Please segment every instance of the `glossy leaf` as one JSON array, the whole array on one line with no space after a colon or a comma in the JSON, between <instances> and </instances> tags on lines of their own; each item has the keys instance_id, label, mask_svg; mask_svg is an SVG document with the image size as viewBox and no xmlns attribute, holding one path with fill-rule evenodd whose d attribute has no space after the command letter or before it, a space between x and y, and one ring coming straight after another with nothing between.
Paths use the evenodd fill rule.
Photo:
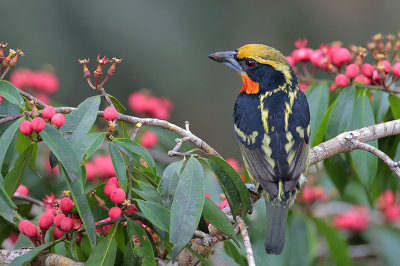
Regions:
<instances>
[{"instance_id":1,"label":"glossy leaf","mask_svg":"<svg viewBox=\"0 0 400 266\"><path fill-rule=\"evenodd\" d=\"M154 252L150 241L143 227L131 219L127 219L127 223L128 237L129 241L126 246L125 255L129 254L134 256L126 256L131 260L128 265L132 265L132 258L137 258L141 261L141 265L151 265L155 266L156 264L154 256ZM125 260L124 263L125 265Z\"/></svg>"},{"instance_id":2,"label":"glossy leaf","mask_svg":"<svg viewBox=\"0 0 400 266\"><path fill-rule=\"evenodd\" d=\"M312 147L318 145L323 142L325 137L329 119L331 115L333 109L336 103L336 101L332 103L326 111L316 132L311 132L311 136L313 136L313 142L310 142L310 143Z\"/></svg>"},{"instance_id":3,"label":"glossy leaf","mask_svg":"<svg viewBox=\"0 0 400 266\"><path fill-rule=\"evenodd\" d=\"M232 213L235 218L237 214L240 203L242 207L242 216L244 217L247 213L250 207L250 196L248 191L244 183L240 177L234 169L225 161L219 157L215 155L209 155L210 159L205 160L216 175L226 196L228 201L231 208Z\"/></svg>"},{"instance_id":4,"label":"glossy leaf","mask_svg":"<svg viewBox=\"0 0 400 266\"><path fill-rule=\"evenodd\" d=\"M162 230L166 232L169 232L170 213L169 210L161 205L154 202L139 200L137 200L138 205L140 209L143 213L146 218L153 224L158 227Z\"/></svg>"},{"instance_id":5,"label":"glossy leaf","mask_svg":"<svg viewBox=\"0 0 400 266\"><path fill-rule=\"evenodd\" d=\"M136 142L126 138L117 138L116 140L115 138L115 143L120 150L130 157L139 161L139 157L144 159L148 167L143 167L143 169L151 172L156 175L156 166L154 160L147 150L141 146Z\"/></svg>"},{"instance_id":6,"label":"glossy leaf","mask_svg":"<svg viewBox=\"0 0 400 266\"><path fill-rule=\"evenodd\" d=\"M30 262L37 256L42 252L50 247L55 244L52 242L47 242L47 243L34 248L26 253L14 259L9 265L10 266L21 266L26 265Z\"/></svg>"},{"instance_id":7,"label":"glossy leaf","mask_svg":"<svg viewBox=\"0 0 400 266\"><path fill-rule=\"evenodd\" d=\"M394 95L390 94L389 97L390 106L394 119L400 119L400 98Z\"/></svg>"},{"instance_id":8,"label":"glossy leaf","mask_svg":"<svg viewBox=\"0 0 400 266\"><path fill-rule=\"evenodd\" d=\"M4 187L1 183L0 188L0 207L1 205L0 212L0 216L1 216L9 222L13 224L15 224L14 221L14 217L16 216L16 212L15 211L16 207L15 205L8 194L4 188Z\"/></svg>"},{"instance_id":9,"label":"glossy leaf","mask_svg":"<svg viewBox=\"0 0 400 266\"><path fill-rule=\"evenodd\" d=\"M43 140L47 145L56 157L61 164L63 165L72 181L79 179L81 179L81 173L80 164L71 145L64 137L59 131L59 130L52 126L46 123L44 130L40 134Z\"/></svg>"},{"instance_id":10,"label":"glossy leaf","mask_svg":"<svg viewBox=\"0 0 400 266\"><path fill-rule=\"evenodd\" d=\"M223 242L225 251L238 265L247 265L247 260L245 256L244 257L235 245L234 245L232 241L228 240L227 240Z\"/></svg>"},{"instance_id":11,"label":"glossy leaf","mask_svg":"<svg viewBox=\"0 0 400 266\"><path fill-rule=\"evenodd\" d=\"M124 107L119 100L113 96L109 94L108 95L111 101L114 105L114 106L119 113L122 113L126 111L125 105Z\"/></svg>"},{"instance_id":12,"label":"glossy leaf","mask_svg":"<svg viewBox=\"0 0 400 266\"><path fill-rule=\"evenodd\" d=\"M24 104L24 100L23 99L20 95L18 89L11 83L5 80L0 80L0 96L4 97L7 101L15 105L22 105Z\"/></svg>"},{"instance_id":13,"label":"glossy leaf","mask_svg":"<svg viewBox=\"0 0 400 266\"><path fill-rule=\"evenodd\" d=\"M328 140L343 132L349 129L349 125L351 121L351 117L355 96L355 87L347 87L340 93L336 101L331 114L329 120L327 127L326 136Z\"/></svg>"},{"instance_id":14,"label":"glossy leaf","mask_svg":"<svg viewBox=\"0 0 400 266\"><path fill-rule=\"evenodd\" d=\"M126 192L127 192L128 181L127 177L125 164L119 149L116 148L112 142L109 142L109 151L116 175L121 185L122 189Z\"/></svg>"},{"instance_id":15,"label":"glossy leaf","mask_svg":"<svg viewBox=\"0 0 400 266\"><path fill-rule=\"evenodd\" d=\"M380 122L382 121L388 110L390 106L389 100L388 95L389 97L389 93L383 91L375 90L373 93L372 107L374 115L375 115L375 121Z\"/></svg>"},{"instance_id":16,"label":"glossy leaf","mask_svg":"<svg viewBox=\"0 0 400 266\"><path fill-rule=\"evenodd\" d=\"M133 181L133 186L132 191L137 194L142 198L148 201L156 202L157 203L161 204L163 200L163 197L158 193L154 187L142 181L135 181L134 183Z\"/></svg>"},{"instance_id":17,"label":"glossy leaf","mask_svg":"<svg viewBox=\"0 0 400 266\"><path fill-rule=\"evenodd\" d=\"M94 253L92 253L85 264L87 266L103 266L114 265L114 263L116 256L117 246L116 242L115 237L117 231L116 227L120 224L116 223L112 228L108 234L108 236L100 241L97 245L95 249Z\"/></svg>"},{"instance_id":18,"label":"glossy leaf","mask_svg":"<svg viewBox=\"0 0 400 266\"><path fill-rule=\"evenodd\" d=\"M191 157L188 161L184 169L181 174L176 190L171 208L170 227L170 241L175 244L175 245L172 251L172 257L175 258L178 254L186 245L190 240L199 223L204 203L205 196L204 189L204 174L202 166L196 158Z\"/></svg>"},{"instance_id":19,"label":"glossy leaf","mask_svg":"<svg viewBox=\"0 0 400 266\"><path fill-rule=\"evenodd\" d=\"M28 166L31 161L31 157L33 152L34 144L30 144L27 148L18 158L14 164L13 169L5 176L4 181L4 187L8 195L11 197L17 189L18 187L21 183L23 177Z\"/></svg>"},{"instance_id":20,"label":"glossy leaf","mask_svg":"<svg viewBox=\"0 0 400 266\"><path fill-rule=\"evenodd\" d=\"M314 218L315 225L317 226L319 232L321 232L324 236L328 245L331 254L337 265L342 265L344 266L349 265L353 265L349 256L348 246L346 242L340 236L338 231L326 224L322 219Z\"/></svg>"},{"instance_id":21,"label":"glossy leaf","mask_svg":"<svg viewBox=\"0 0 400 266\"><path fill-rule=\"evenodd\" d=\"M176 186L178 182L181 170L183 165L183 161L178 161L168 165L165 169L163 173L163 177L158 188L158 190L161 194L166 195L173 195L175 192Z\"/></svg>"},{"instance_id":22,"label":"glossy leaf","mask_svg":"<svg viewBox=\"0 0 400 266\"><path fill-rule=\"evenodd\" d=\"M0 114L5 115L6 115L10 116L19 114L19 108L18 106L11 103L5 99L0 103ZM4 125L1 126L5 126L9 123L5 123ZM2 132L1 129L0 132Z\"/></svg>"},{"instance_id":23,"label":"glossy leaf","mask_svg":"<svg viewBox=\"0 0 400 266\"><path fill-rule=\"evenodd\" d=\"M366 151L360 150L355 150L350 153L353 163L354 168L357 174L364 185L369 188L375 179L378 165L378 158L374 155ZM353 130L364 127L373 125L375 124L374 115L367 95L364 93L357 97L353 111L352 117L352 121L349 130ZM375 140L367 143L375 147L378 147L378 142Z\"/></svg>"},{"instance_id":24,"label":"glossy leaf","mask_svg":"<svg viewBox=\"0 0 400 266\"><path fill-rule=\"evenodd\" d=\"M308 101L310 110L310 117L311 115L310 124L311 130L310 143L313 143L315 137L315 133L321 124L323 120L322 120L325 113L328 108L329 104L329 84L326 82L321 82L320 84L313 88L307 96Z\"/></svg>"},{"instance_id":25,"label":"glossy leaf","mask_svg":"<svg viewBox=\"0 0 400 266\"><path fill-rule=\"evenodd\" d=\"M239 243L237 239L231 222L216 204L211 200L207 198L205 198L204 206L202 211L202 215L206 221L207 221L212 224L228 236L239 246Z\"/></svg>"},{"instance_id":26,"label":"glossy leaf","mask_svg":"<svg viewBox=\"0 0 400 266\"><path fill-rule=\"evenodd\" d=\"M83 102L72 112L65 118L65 123L60 129L61 132L72 132L72 134L68 139L70 143L73 143L83 136L87 134L96 120L100 102L100 96L95 96L88 98Z\"/></svg>"},{"instance_id":27,"label":"glossy leaf","mask_svg":"<svg viewBox=\"0 0 400 266\"><path fill-rule=\"evenodd\" d=\"M104 132L100 133L92 133L85 135L81 136L77 141L76 140L72 146L73 150L74 150L76 155L79 160L83 158L85 156L90 157L100 147L104 140L106 134L107 133Z\"/></svg>"},{"instance_id":28,"label":"glossy leaf","mask_svg":"<svg viewBox=\"0 0 400 266\"><path fill-rule=\"evenodd\" d=\"M0 167L4 166L3 165L6 153L5 151L7 151L10 146L11 143L18 132L20 123L25 119L23 118L21 118L17 120L17 121L10 125L2 135L0 138L0 152L1 150L0 155Z\"/></svg>"},{"instance_id":29,"label":"glossy leaf","mask_svg":"<svg viewBox=\"0 0 400 266\"><path fill-rule=\"evenodd\" d=\"M383 265L394 266L398 266L399 264L398 248L400 245L400 235L399 231L394 228L384 227L375 227L368 230L364 233L373 247L377 252L377 256L382 258L386 264Z\"/></svg>"}]
</instances>

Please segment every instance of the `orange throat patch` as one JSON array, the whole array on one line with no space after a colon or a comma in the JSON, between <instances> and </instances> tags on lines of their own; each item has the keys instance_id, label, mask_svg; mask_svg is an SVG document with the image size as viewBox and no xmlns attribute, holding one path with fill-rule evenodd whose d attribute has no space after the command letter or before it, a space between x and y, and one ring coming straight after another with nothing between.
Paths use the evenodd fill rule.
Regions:
<instances>
[{"instance_id":1,"label":"orange throat patch","mask_svg":"<svg viewBox=\"0 0 400 266\"><path fill-rule=\"evenodd\" d=\"M259 92L259 83L252 80L250 78L247 74L248 73L242 73L244 74L240 74L242 81L243 85L242 86L241 92L240 90L239 94L243 92L247 93L248 94L255 94Z\"/></svg>"}]
</instances>

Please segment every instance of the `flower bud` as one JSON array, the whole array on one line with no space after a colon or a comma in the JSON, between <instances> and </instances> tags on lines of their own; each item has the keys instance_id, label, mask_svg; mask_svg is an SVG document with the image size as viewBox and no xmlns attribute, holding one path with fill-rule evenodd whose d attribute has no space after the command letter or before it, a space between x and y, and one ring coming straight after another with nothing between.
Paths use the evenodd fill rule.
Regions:
<instances>
[{"instance_id":1,"label":"flower bud","mask_svg":"<svg viewBox=\"0 0 400 266\"><path fill-rule=\"evenodd\" d=\"M349 64L346 68L346 72L347 76L351 79L354 79L359 74L360 70L358 65L354 64Z\"/></svg>"},{"instance_id":2,"label":"flower bud","mask_svg":"<svg viewBox=\"0 0 400 266\"><path fill-rule=\"evenodd\" d=\"M45 125L45 121L40 117L36 117L32 120L31 124L33 131L37 132L41 132L44 129Z\"/></svg>"},{"instance_id":3,"label":"flower bud","mask_svg":"<svg viewBox=\"0 0 400 266\"><path fill-rule=\"evenodd\" d=\"M64 218L66 217L63 213L59 213L56 217L55 215L54 222L55 226L59 228L61 227L61 223Z\"/></svg>"},{"instance_id":4,"label":"flower bud","mask_svg":"<svg viewBox=\"0 0 400 266\"><path fill-rule=\"evenodd\" d=\"M68 217L66 217L61 221L61 225L60 226L62 231L67 232L71 231L73 229L73 225L74 223L72 219Z\"/></svg>"},{"instance_id":5,"label":"flower bud","mask_svg":"<svg viewBox=\"0 0 400 266\"><path fill-rule=\"evenodd\" d=\"M38 222L39 226L42 230L47 230L53 225L54 221L54 217L52 213L53 212L46 212L44 213L43 213Z\"/></svg>"},{"instance_id":6,"label":"flower bud","mask_svg":"<svg viewBox=\"0 0 400 266\"><path fill-rule=\"evenodd\" d=\"M62 198L60 202L59 207L63 213L67 214L67 213L71 212L72 208L73 210L74 203L69 197L66 197Z\"/></svg>"},{"instance_id":7,"label":"flower bud","mask_svg":"<svg viewBox=\"0 0 400 266\"><path fill-rule=\"evenodd\" d=\"M56 113L51 119L51 124L58 128L59 128L64 125L65 121L65 117L64 115L60 113Z\"/></svg>"},{"instance_id":8,"label":"flower bud","mask_svg":"<svg viewBox=\"0 0 400 266\"><path fill-rule=\"evenodd\" d=\"M126 195L123 189L119 188L115 188L117 189L113 190L110 196L111 201L117 204L121 204L125 198L126 196Z\"/></svg>"},{"instance_id":9,"label":"flower bud","mask_svg":"<svg viewBox=\"0 0 400 266\"><path fill-rule=\"evenodd\" d=\"M30 136L32 134L33 130L31 122L27 120L23 120L25 121L22 121L20 125L20 129L21 133L27 136Z\"/></svg>"},{"instance_id":10,"label":"flower bud","mask_svg":"<svg viewBox=\"0 0 400 266\"><path fill-rule=\"evenodd\" d=\"M55 239L58 239L64 236L64 234L61 230L56 227L54 230L53 235Z\"/></svg>"},{"instance_id":11,"label":"flower bud","mask_svg":"<svg viewBox=\"0 0 400 266\"><path fill-rule=\"evenodd\" d=\"M348 86L348 80L347 76L343 74L340 74L336 76L335 79L336 84L340 87L344 87Z\"/></svg>"},{"instance_id":12,"label":"flower bud","mask_svg":"<svg viewBox=\"0 0 400 266\"><path fill-rule=\"evenodd\" d=\"M108 213L110 218L112 219L116 219L120 217L121 215L121 209L118 207L112 207L109 211Z\"/></svg>"},{"instance_id":13,"label":"flower bud","mask_svg":"<svg viewBox=\"0 0 400 266\"><path fill-rule=\"evenodd\" d=\"M56 111L54 107L52 106L46 106L42 111L42 117L46 119L50 119L49 120L56 114Z\"/></svg>"},{"instance_id":14,"label":"flower bud","mask_svg":"<svg viewBox=\"0 0 400 266\"><path fill-rule=\"evenodd\" d=\"M116 119L118 114L117 110L112 106L107 107L104 111L104 118L107 120L114 120Z\"/></svg>"}]
</instances>

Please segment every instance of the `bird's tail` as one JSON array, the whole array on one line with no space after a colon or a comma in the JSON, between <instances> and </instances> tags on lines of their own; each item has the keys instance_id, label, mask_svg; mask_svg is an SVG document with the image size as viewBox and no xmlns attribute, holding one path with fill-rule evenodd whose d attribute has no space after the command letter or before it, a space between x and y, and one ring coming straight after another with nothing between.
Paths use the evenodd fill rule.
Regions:
<instances>
[{"instance_id":1,"label":"bird's tail","mask_svg":"<svg viewBox=\"0 0 400 266\"><path fill-rule=\"evenodd\" d=\"M276 201L271 202L266 199L266 229L265 240L264 244L266 252L269 254L280 254L284 248L285 240L286 226L288 214L289 204L285 204L284 202Z\"/></svg>"}]
</instances>

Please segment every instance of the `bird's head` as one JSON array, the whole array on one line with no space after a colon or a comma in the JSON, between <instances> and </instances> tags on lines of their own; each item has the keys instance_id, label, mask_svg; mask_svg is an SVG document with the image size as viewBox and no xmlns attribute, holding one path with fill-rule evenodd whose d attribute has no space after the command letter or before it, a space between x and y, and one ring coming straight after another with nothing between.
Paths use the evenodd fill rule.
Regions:
<instances>
[{"instance_id":1,"label":"bird's head","mask_svg":"<svg viewBox=\"0 0 400 266\"><path fill-rule=\"evenodd\" d=\"M273 89L286 83L291 83L294 74L288 62L283 54L274 48L260 44L247 44L234 51L226 51L213 53L208 57L220 63L223 63L238 72L242 79L243 85L240 93L244 92L248 94L256 94L262 91L267 91Z\"/></svg>"}]
</instances>

